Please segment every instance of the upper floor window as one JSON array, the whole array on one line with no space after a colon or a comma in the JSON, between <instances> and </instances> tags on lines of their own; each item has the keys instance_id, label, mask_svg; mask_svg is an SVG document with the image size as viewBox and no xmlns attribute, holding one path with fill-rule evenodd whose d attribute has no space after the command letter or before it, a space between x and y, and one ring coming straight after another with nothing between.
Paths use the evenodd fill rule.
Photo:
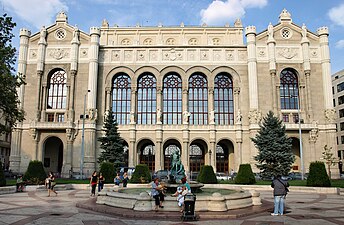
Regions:
<instances>
[{"instance_id":1,"label":"upper floor window","mask_svg":"<svg viewBox=\"0 0 344 225\"><path fill-rule=\"evenodd\" d=\"M156 80L154 76L150 73L145 73L139 77L138 81L137 112L137 123L140 124L155 124L156 122Z\"/></svg>"},{"instance_id":2,"label":"upper floor window","mask_svg":"<svg viewBox=\"0 0 344 225\"><path fill-rule=\"evenodd\" d=\"M66 84L67 78L66 74L64 70L58 69L51 75L49 80L48 87L48 104L47 108L50 109L64 109L66 108L67 90Z\"/></svg>"},{"instance_id":3,"label":"upper floor window","mask_svg":"<svg viewBox=\"0 0 344 225\"><path fill-rule=\"evenodd\" d=\"M281 72L280 79L280 91L281 109L298 109L299 92L298 89L298 78L294 70L290 69L286 69Z\"/></svg>"},{"instance_id":4,"label":"upper floor window","mask_svg":"<svg viewBox=\"0 0 344 225\"><path fill-rule=\"evenodd\" d=\"M190 118L190 124L199 125L207 124L208 120L208 89L207 80L203 74L199 73L194 73L189 79L189 111L191 115Z\"/></svg>"},{"instance_id":5,"label":"upper floor window","mask_svg":"<svg viewBox=\"0 0 344 225\"><path fill-rule=\"evenodd\" d=\"M344 117L344 109L340 109L339 112L339 118L340 118Z\"/></svg>"},{"instance_id":6,"label":"upper floor window","mask_svg":"<svg viewBox=\"0 0 344 225\"><path fill-rule=\"evenodd\" d=\"M343 91L344 89L344 82L343 82L337 85L337 93Z\"/></svg>"},{"instance_id":7,"label":"upper floor window","mask_svg":"<svg viewBox=\"0 0 344 225\"><path fill-rule=\"evenodd\" d=\"M129 76L126 74L122 73L114 77L112 84L112 110L116 120L118 124L129 124L130 122L131 100L131 80Z\"/></svg>"},{"instance_id":8,"label":"upper floor window","mask_svg":"<svg viewBox=\"0 0 344 225\"><path fill-rule=\"evenodd\" d=\"M344 103L344 96L340 96L339 98L338 96L338 105L340 105ZM335 105L334 104L334 106L335 106Z\"/></svg>"},{"instance_id":9,"label":"upper floor window","mask_svg":"<svg viewBox=\"0 0 344 225\"><path fill-rule=\"evenodd\" d=\"M166 124L181 124L182 122L182 82L181 78L178 74L174 73L169 73L171 74L166 75L163 82L163 123Z\"/></svg>"},{"instance_id":10,"label":"upper floor window","mask_svg":"<svg viewBox=\"0 0 344 225\"><path fill-rule=\"evenodd\" d=\"M221 73L215 77L214 86L214 100L215 120L216 124L224 125L233 124L234 124L234 111L233 90L233 86L232 81L229 75L225 73Z\"/></svg>"}]
</instances>

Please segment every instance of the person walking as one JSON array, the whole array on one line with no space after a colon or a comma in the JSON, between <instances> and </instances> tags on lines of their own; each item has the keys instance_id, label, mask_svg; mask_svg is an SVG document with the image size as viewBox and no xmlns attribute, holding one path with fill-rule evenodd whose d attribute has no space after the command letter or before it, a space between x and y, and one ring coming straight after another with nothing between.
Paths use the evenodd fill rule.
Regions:
<instances>
[{"instance_id":1,"label":"person walking","mask_svg":"<svg viewBox=\"0 0 344 225\"><path fill-rule=\"evenodd\" d=\"M270 214L273 216L283 215L284 211L284 209L285 199L288 191L289 183L286 181L281 179L281 175L277 175L274 179L271 184L271 187L275 189L273 190L274 202L274 212Z\"/></svg>"},{"instance_id":2,"label":"person walking","mask_svg":"<svg viewBox=\"0 0 344 225\"><path fill-rule=\"evenodd\" d=\"M164 199L164 194L162 192L161 185L159 188L159 179L157 178L156 177L152 183L152 186L151 195L155 200L155 211L158 211L158 208L164 208L163 204L162 206Z\"/></svg>"},{"instance_id":3,"label":"person walking","mask_svg":"<svg viewBox=\"0 0 344 225\"><path fill-rule=\"evenodd\" d=\"M49 182L48 187L48 197L50 197L50 193L53 192L54 192L57 197L57 193L54 189L54 188L56 185L55 177L53 173L54 172L49 172L48 178Z\"/></svg>"},{"instance_id":4,"label":"person walking","mask_svg":"<svg viewBox=\"0 0 344 225\"><path fill-rule=\"evenodd\" d=\"M105 180L104 175L103 177L102 173L99 174L98 183L98 192L99 192L103 189Z\"/></svg>"},{"instance_id":5,"label":"person walking","mask_svg":"<svg viewBox=\"0 0 344 225\"><path fill-rule=\"evenodd\" d=\"M94 171L90 179L91 191L91 195L89 196L95 196L95 192L97 184L98 179L97 174L97 173L98 172Z\"/></svg>"},{"instance_id":6,"label":"person walking","mask_svg":"<svg viewBox=\"0 0 344 225\"><path fill-rule=\"evenodd\" d=\"M127 173L128 172L124 172L123 177L122 184L123 182L123 187L127 187L127 184L129 179Z\"/></svg>"}]
</instances>

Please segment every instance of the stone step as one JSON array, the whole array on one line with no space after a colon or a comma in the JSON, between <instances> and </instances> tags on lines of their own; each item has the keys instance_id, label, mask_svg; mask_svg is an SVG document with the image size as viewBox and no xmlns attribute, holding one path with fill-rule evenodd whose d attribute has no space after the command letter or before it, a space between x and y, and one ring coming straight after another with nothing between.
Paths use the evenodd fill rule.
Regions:
<instances>
[{"instance_id":1,"label":"stone step","mask_svg":"<svg viewBox=\"0 0 344 225\"><path fill-rule=\"evenodd\" d=\"M54 188L54 190L59 191L64 190L68 190L66 186L67 185L56 185ZM38 191L45 191L48 189L44 186L41 186L36 189Z\"/></svg>"},{"instance_id":2,"label":"stone step","mask_svg":"<svg viewBox=\"0 0 344 225\"><path fill-rule=\"evenodd\" d=\"M339 195L344 195L344 188L339 188Z\"/></svg>"}]
</instances>

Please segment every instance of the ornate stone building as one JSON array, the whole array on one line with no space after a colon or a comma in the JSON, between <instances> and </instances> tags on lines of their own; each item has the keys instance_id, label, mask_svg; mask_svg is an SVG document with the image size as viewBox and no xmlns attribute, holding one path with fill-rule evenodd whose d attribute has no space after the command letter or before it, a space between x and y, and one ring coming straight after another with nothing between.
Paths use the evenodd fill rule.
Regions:
<instances>
[{"instance_id":1,"label":"ornate stone building","mask_svg":"<svg viewBox=\"0 0 344 225\"><path fill-rule=\"evenodd\" d=\"M256 135L261 119L270 110L284 120L288 135L293 138L293 151L297 157L292 170L301 171L301 157L306 172L311 161L319 160L324 145L335 146L336 135L335 114L332 102L330 60L327 27L320 27L315 34L305 27L293 23L290 13L283 10L276 25L269 25L265 31L257 32L254 26L243 27L239 19L233 26L215 27L202 26L152 27L123 27L111 26L104 20L100 28L91 26L89 35L68 24L65 13L58 14L55 24L42 28L40 32L32 34L26 29L20 30L20 44L18 69L28 84L18 89L22 107L26 112L26 120L17 126L12 135L10 166L13 171L25 171L30 160L42 160L46 169L68 176L70 171L78 172L83 164L84 174L89 174L98 167L97 158L101 150L96 138L103 135L102 129L105 114L113 112L119 124L119 131L125 141L128 167L144 162L153 171L169 167L169 158L172 151L180 151L183 163L187 172L199 171L201 164L212 165L217 172L236 171L241 163L256 164L253 157L258 153L250 138ZM302 158L300 152L300 135L302 139ZM298 125L299 111L301 119Z\"/></svg>"}]
</instances>

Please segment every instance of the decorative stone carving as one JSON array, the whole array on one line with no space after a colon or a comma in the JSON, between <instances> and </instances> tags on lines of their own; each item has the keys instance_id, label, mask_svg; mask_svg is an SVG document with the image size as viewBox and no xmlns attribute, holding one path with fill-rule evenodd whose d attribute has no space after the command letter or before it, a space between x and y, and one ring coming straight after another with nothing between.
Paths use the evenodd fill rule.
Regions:
<instances>
[{"instance_id":1,"label":"decorative stone carving","mask_svg":"<svg viewBox=\"0 0 344 225\"><path fill-rule=\"evenodd\" d=\"M312 123L312 128L310 132L309 133L310 137L309 135L309 140L310 142L314 142L315 143L317 141L318 137L318 130L319 132L318 125L318 121L313 120Z\"/></svg>"},{"instance_id":2,"label":"decorative stone carving","mask_svg":"<svg viewBox=\"0 0 344 225\"><path fill-rule=\"evenodd\" d=\"M132 42L128 39L126 38L121 41L121 45L130 45L131 43Z\"/></svg>"},{"instance_id":3,"label":"decorative stone carving","mask_svg":"<svg viewBox=\"0 0 344 225\"><path fill-rule=\"evenodd\" d=\"M208 60L208 51L206 50L202 50L201 53L201 58L200 56L201 60Z\"/></svg>"},{"instance_id":4,"label":"decorative stone carving","mask_svg":"<svg viewBox=\"0 0 344 225\"><path fill-rule=\"evenodd\" d=\"M307 38L307 28L305 24L303 22L302 28L302 32L301 33L303 38Z\"/></svg>"},{"instance_id":5,"label":"decorative stone carving","mask_svg":"<svg viewBox=\"0 0 344 225\"><path fill-rule=\"evenodd\" d=\"M158 51L154 50L150 50L149 54L150 54L149 58L150 56L150 61L157 61L157 59Z\"/></svg>"},{"instance_id":6,"label":"decorative stone carving","mask_svg":"<svg viewBox=\"0 0 344 225\"><path fill-rule=\"evenodd\" d=\"M226 60L229 61L233 61L234 59L234 51L227 51L226 56Z\"/></svg>"},{"instance_id":7,"label":"decorative stone carving","mask_svg":"<svg viewBox=\"0 0 344 225\"><path fill-rule=\"evenodd\" d=\"M119 61L120 59L120 51L117 50L113 50L111 54L111 61Z\"/></svg>"},{"instance_id":8,"label":"decorative stone carving","mask_svg":"<svg viewBox=\"0 0 344 225\"><path fill-rule=\"evenodd\" d=\"M30 134L32 138L36 141L38 140L38 130L35 128L31 128L30 130Z\"/></svg>"},{"instance_id":9,"label":"decorative stone carving","mask_svg":"<svg viewBox=\"0 0 344 225\"><path fill-rule=\"evenodd\" d=\"M31 50L30 53L30 59L36 59L37 57L37 51L35 50Z\"/></svg>"},{"instance_id":10,"label":"decorative stone carving","mask_svg":"<svg viewBox=\"0 0 344 225\"><path fill-rule=\"evenodd\" d=\"M209 113L209 124L215 124L215 111L213 110L212 109Z\"/></svg>"},{"instance_id":11,"label":"decorative stone carving","mask_svg":"<svg viewBox=\"0 0 344 225\"><path fill-rule=\"evenodd\" d=\"M260 123L260 122L262 118L261 112L257 109L253 109L252 111L251 109L248 116L250 124L256 124Z\"/></svg>"},{"instance_id":12,"label":"decorative stone carving","mask_svg":"<svg viewBox=\"0 0 344 225\"><path fill-rule=\"evenodd\" d=\"M198 45L198 40L195 38L191 38L188 42L189 45Z\"/></svg>"},{"instance_id":13,"label":"decorative stone carving","mask_svg":"<svg viewBox=\"0 0 344 225\"><path fill-rule=\"evenodd\" d=\"M38 44L48 44L46 43L47 29L44 27L46 26L42 26L41 30L40 31L40 38Z\"/></svg>"},{"instance_id":14,"label":"decorative stone carving","mask_svg":"<svg viewBox=\"0 0 344 225\"><path fill-rule=\"evenodd\" d=\"M79 38L80 32L77 26L75 26L73 32L73 36L72 43L78 43L79 45Z\"/></svg>"},{"instance_id":15,"label":"decorative stone carving","mask_svg":"<svg viewBox=\"0 0 344 225\"><path fill-rule=\"evenodd\" d=\"M69 51L63 49L57 48L58 49L54 49L50 50L50 51L49 55L54 58L54 59L59 60L65 57L68 57L69 55Z\"/></svg>"},{"instance_id":16,"label":"decorative stone carving","mask_svg":"<svg viewBox=\"0 0 344 225\"><path fill-rule=\"evenodd\" d=\"M273 24L272 26L271 21L268 26L268 30L267 28L268 32L268 40L274 40L273 34L274 36L273 31Z\"/></svg>"},{"instance_id":17,"label":"decorative stone carving","mask_svg":"<svg viewBox=\"0 0 344 225\"><path fill-rule=\"evenodd\" d=\"M55 39L59 40L63 40L66 36L66 30L62 28L59 29L55 31L55 36L54 34L55 38Z\"/></svg>"},{"instance_id":18,"label":"decorative stone carving","mask_svg":"<svg viewBox=\"0 0 344 225\"><path fill-rule=\"evenodd\" d=\"M285 47L286 48L280 49L279 48L278 54L283 57L287 59L291 59L295 57L296 55L297 57L297 49Z\"/></svg>"},{"instance_id":19,"label":"decorative stone carving","mask_svg":"<svg viewBox=\"0 0 344 225\"><path fill-rule=\"evenodd\" d=\"M310 49L310 54L312 58L317 58L318 56L318 50L316 49Z\"/></svg>"},{"instance_id":20,"label":"decorative stone carving","mask_svg":"<svg viewBox=\"0 0 344 225\"><path fill-rule=\"evenodd\" d=\"M168 38L166 41L166 45L175 45L176 42L174 38Z\"/></svg>"},{"instance_id":21,"label":"decorative stone carving","mask_svg":"<svg viewBox=\"0 0 344 225\"><path fill-rule=\"evenodd\" d=\"M336 119L336 113L335 109L326 109L325 112L325 119L327 123L335 123Z\"/></svg>"},{"instance_id":22,"label":"decorative stone carving","mask_svg":"<svg viewBox=\"0 0 344 225\"><path fill-rule=\"evenodd\" d=\"M157 119L157 124L162 124L162 113L160 108L158 108L156 113Z\"/></svg>"},{"instance_id":23,"label":"decorative stone carving","mask_svg":"<svg viewBox=\"0 0 344 225\"><path fill-rule=\"evenodd\" d=\"M124 50L124 55L125 61L131 61L132 59L132 51L130 50L126 50L125 52Z\"/></svg>"},{"instance_id":24,"label":"decorative stone carving","mask_svg":"<svg viewBox=\"0 0 344 225\"><path fill-rule=\"evenodd\" d=\"M153 40L151 38L147 38L143 41L143 45L152 45L153 44Z\"/></svg>"},{"instance_id":25,"label":"decorative stone carving","mask_svg":"<svg viewBox=\"0 0 344 225\"><path fill-rule=\"evenodd\" d=\"M220 45L220 39L218 38L213 38L212 41L213 45Z\"/></svg>"},{"instance_id":26,"label":"decorative stone carving","mask_svg":"<svg viewBox=\"0 0 344 225\"><path fill-rule=\"evenodd\" d=\"M70 142L74 141L77 134L77 133L74 129L68 128L67 127L66 132L67 141L72 141Z\"/></svg>"},{"instance_id":27,"label":"decorative stone carving","mask_svg":"<svg viewBox=\"0 0 344 225\"><path fill-rule=\"evenodd\" d=\"M176 52L175 49L171 49L169 52L165 52L164 55L164 60L168 60L173 61L178 60L182 60L182 53L180 52Z\"/></svg>"},{"instance_id":28,"label":"decorative stone carving","mask_svg":"<svg viewBox=\"0 0 344 225\"><path fill-rule=\"evenodd\" d=\"M240 109L239 109L236 116L236 124L242 124L242 115Z\"/></svg>"},{"instance_id":29,"label":"decorative stone carving","mask_svg":"<svg viewBox=\"0 0 344 225\"><path fill-rule=\"evenodd\" d=\"M191 115L191 113L185 110L183 113L183 124L188 124L189 122L189 118Z\"/></svg>"},{"instance_id":30,"label":"decorative stone carving","mask_svg":"<svg viewBox=\"0 0 344 225\"><path fill-rule=\"evenodd\" d=\"M235 20L234 27L242 27L243 26L242 23L241 18L240 20L239 18Z\"/></svg>"},{"instance_id":31,"label":"decorative stone carving","mask_svg":"<svg viewBox=\"0 0 344 225\"><path fill-rule=\"evenodd\" d=\"M138 51L137 54L137 60L140 61L144 61L145 59L145 51Z\"/></svg>"},{"instance_id":32,"label":"decorative stone carving","mask_svg":"<svg viewBox=\"0 0 344 225\"><path fill-rule=\"evenodd\" d=\"M88 49L84 48L80 50L81 54L80 55L81 58L86 58L88 55Z\"/></svg>"},{"instance_id":33,"label":"decorative stone carving","mask_svg":"<svg viewBox=\"0 0 344 225\"><path fill-rule=\"evenodd\" d=\"M240 87L234 87L233 91L234 89L234 95L236 95L240 94Z\"/></svg>"},{"instance_id":34,"label":"decorative stone carving","mask_svg":"<svg viewBox=\"0 0 344 225\"><path fill-rule=\"evenodd\" d=\"M261 47L259 47L258 50L258 55L261 59L262 58L266 56L265 48Z\"/></svg>"},{"instance_id":35,"label":"decorative stone carving","mask_svg":"<svg viewBox=\"0 0 344 225\"><path fill-rule=\"evenodd\" d=\"M239 51L239 60L242 60L243 61L247 59L247 55L246 51Z\"/></svg>"},{"instance_id":36,"label":"decorative stone carving","mask_svg":"<svg viewBox=\"0 0 344 225\"><path fill-rule=\"evenodd\" d=\"M91 108L92 109L88 109L88 111L89 119L94 121L97 120L97 109Z\"/></svg>"},{"instance_id":37,"label":"decorative stone carving","mask_svg":"<svg viewBox=\"0 0 344 225\"><path fill-rule=\"evenodd\" d=\"M131 111L130 114L130 124L135 124L135 112Z\"/></svg>"}]
</instances>

